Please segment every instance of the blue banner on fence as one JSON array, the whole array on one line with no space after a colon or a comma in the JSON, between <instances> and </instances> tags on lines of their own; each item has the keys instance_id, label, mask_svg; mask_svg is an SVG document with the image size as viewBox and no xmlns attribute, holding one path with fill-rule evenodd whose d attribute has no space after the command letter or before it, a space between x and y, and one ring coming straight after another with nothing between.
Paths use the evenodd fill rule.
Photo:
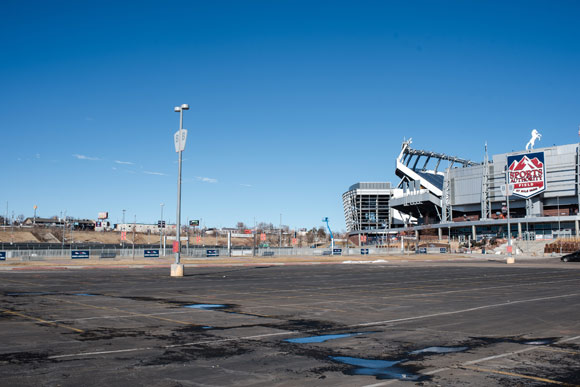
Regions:
<instances>
[{"instance_id":1,"label":"blue banner on fence","mask_svg":"<svg viewBox=\"0 0 580 387\"><path fill-rule=\"evenodd\" d=\"M159 251L158 249L155 249L151 250L144 250L144 257L159 257Z\"/></svg>"},{"instance_id":2,"label":"blue banner on fence","mask_svg":"<svg viewBox=\"0 0 580 387\"><path fill-rule=\"evenodd\" d=\"M342 249L340 248L336 248L334 249L333 250L333 255L341 255L342 251Z\"/></svg>"},{"instance_id":3,"label":"blue banner on fence","mask_svg":"<svg viewBox=\"0 0 580 387\"><path fill-rule=\"evenodd\" d=\"M427 252L427 248L423 247L419 248L417 251L416 249L416 253L421 254L426 254Z\"/></svg>"},{"instance_id":4,"label":"blue banner on fence","mask_svg":"<svg viewBox=\"0 0 580 387\"><path fill-rule=\"evenodd\" d=\"M447 253L447 248L443 248L445 247L441 248L440 249L440 253Z\"/></svg>"},{"instance_id":5,"label":"blue banner on fence","mask_svg":"<svg viewBox=\"0 0 580 387\"><path fill-rule=\"evenodd\" d=\"M206 256L211 257L209 256L213 256L215 257L219 256L219 250L212 249L210 250L206 250Z\"/></svg>"},{"instance_id":6,"label":"blue banner on fence","mask_svg":"<svg viewBox=\"0 0 580 387\"><path fill-rule=\"evenodd\" d=\"M2 261L6 260L6 252L0 252L0 261Z\"/></svg>"},{"instance_id":7,"label":"blue banner on fence","mask_svg":"<svg viewBox=\"0 0 580 387\"><path fill-rule=\"evenodd\" d=\"M89 254L90 254L89 250L72 250L71 253L71 258L74 259L89 259Z\"/></svg>"},{"instance_id":8,"label":"blue banner on fence","mask_svg":"<svg viewBox=\"0 0 580 387\"><path fill-rule=\"evenodd\" d=\"M367 248L362 248L360 252L362 256L363 255L368 255L369 253L369 249Z\"/></svg>"}]
</instances>

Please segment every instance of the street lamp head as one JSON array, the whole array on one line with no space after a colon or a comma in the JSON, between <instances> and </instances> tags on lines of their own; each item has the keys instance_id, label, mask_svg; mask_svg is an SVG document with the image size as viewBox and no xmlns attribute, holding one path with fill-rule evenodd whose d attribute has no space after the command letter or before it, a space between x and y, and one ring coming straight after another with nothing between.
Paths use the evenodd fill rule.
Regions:
<instances>
[{"instance_id":1,"label":"street lamp head","mask_svg":"<svg viewBox=\"0 0 580 387\"><path fill-rule=\"evenodd\" d=\"M187 104L182 104L181 107L182 110L189 110L189 105Z\"/></svg>"},{"instance_id":2,"label":"street lamp head","mask_svg":"<svg viewBox=\"0 0 580 387\"><path fill-rule=\"evenodd\" d=\"M174 108L175 113L176 112L180 112L181 111L181 107L177 106L175 107Z\"/></svg>"}]
</instances>

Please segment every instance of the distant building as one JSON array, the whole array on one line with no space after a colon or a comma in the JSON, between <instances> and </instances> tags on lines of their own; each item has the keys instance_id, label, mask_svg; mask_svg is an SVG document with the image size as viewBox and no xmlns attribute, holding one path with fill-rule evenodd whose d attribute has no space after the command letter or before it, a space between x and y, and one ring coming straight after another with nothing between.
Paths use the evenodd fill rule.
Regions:
<instances>
[{"instance_id":1,"label":"distant building","mask_svg":"<svg viewBox=\"0 0 580 387\"><path fill-rule=\"evenodd\" d=\"M136 233L153 234L160 234L160 229L157 224L128 223L124 224L114 224L114 231L121 232L119 231L133 232L134 228ZM176 225L165 224L167 225L163 230L163 234L175 233L176 229Z\"/></svg>"},{"instance_id":2,"label":"distant building","mask_svg":"<svg viewBox=\"0 0 580 387\"><path fill-rule=\"evenodd\" d=\"M30 218L26 218L23 222L24 225L32 226L32 225L49 227L58 226L62 226L63 224L63 220L61 219L56 218L52 218L28 217Z\"/></svg>"}]
</instances>

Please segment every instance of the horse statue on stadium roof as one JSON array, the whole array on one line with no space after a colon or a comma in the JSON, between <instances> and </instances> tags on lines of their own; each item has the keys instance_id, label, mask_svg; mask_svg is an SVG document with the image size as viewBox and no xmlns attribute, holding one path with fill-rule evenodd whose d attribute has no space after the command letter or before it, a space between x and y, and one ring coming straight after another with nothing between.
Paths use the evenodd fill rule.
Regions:
<instances>
[{"instance_id":1,"label":"horse statue on stadium roof","mask_svg":"<svg viewBox=\"0 0 580 387\"><path fill-rule=\"evenodd\" d=\"M526 145L526 150L532 150L534 149L534 145L536 140L541 140L541 136L543 136L535 129L533 129L531 133L531 138Z\"/></svg>"}]
</instances>

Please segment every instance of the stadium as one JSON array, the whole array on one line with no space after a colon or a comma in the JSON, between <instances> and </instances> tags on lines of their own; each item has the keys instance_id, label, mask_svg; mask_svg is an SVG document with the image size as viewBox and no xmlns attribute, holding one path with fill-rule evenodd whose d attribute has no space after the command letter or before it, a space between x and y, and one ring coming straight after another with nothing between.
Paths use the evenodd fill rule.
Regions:
<instances>
[{"instance_id":1,"label":"stadium","mask_svg":"<svg viewBox=\"0 0 580 387\"><path fill-rule=\"evenodd\" d=\"M483 162L477 162L432 151L412 149L412 138L402 143L401 151L396 160L396 175L401 179L396 186L386 182L361 182L353 185L342 195L347 229L350 239L380 244L390 235L395 236L404 231L417 235L437 235L440 240L444 236L460 240L477 240L494 237L506 238L508 234L508 223L513 238L528 240L550 240L562 236L580 236L578 211L580 199L580 149L578 144L572 144L533 149L534 136L525 150L488 156L486 148ZM506 195L509 191L509 201Z\"/></svg>"}]
</instances>

